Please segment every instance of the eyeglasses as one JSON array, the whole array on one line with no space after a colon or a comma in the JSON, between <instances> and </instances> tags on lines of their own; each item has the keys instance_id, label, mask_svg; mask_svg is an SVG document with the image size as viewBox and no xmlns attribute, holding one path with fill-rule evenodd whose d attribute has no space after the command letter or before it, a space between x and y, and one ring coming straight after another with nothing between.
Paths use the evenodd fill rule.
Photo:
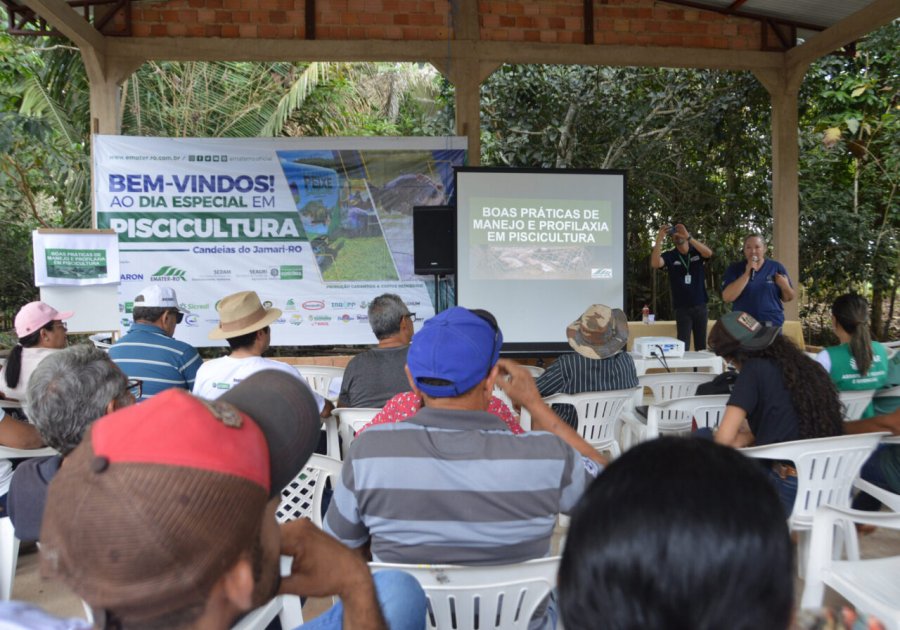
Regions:
<instances>
[{"instance_id":1,"label":"eyeglasses","mask_svg":"<svg viewBox=\"0 0 900 630\"><path fill-rule=\"evenodd\" d=\"M129 392L136 398L134 399L140 399L142 396L142 389L143 381L139 379L128 379L126 387Z\"/></svg>"},{"instance_id":2,"label":"eyeglasses","mask_svg":"<svg viewBox=\"0 0 900 630\"><path fill-rule=\"evenodd\" d=\"M175 316L176 320L176 324L181 324L184 318L184 314L180 311L173 310L169 311Z\"/></svg>"},{"instance_id":3,"label":"eyeglasses","mask_svg":"<svg viewBox=\"0 0 900 630\"><path fill-rule=\"evenodd\" d=\"M53 327L54 329L58 329L67 330L67 325L65 322L61 321L54 321L53 323Z\"/></svg>"}]
</instances>

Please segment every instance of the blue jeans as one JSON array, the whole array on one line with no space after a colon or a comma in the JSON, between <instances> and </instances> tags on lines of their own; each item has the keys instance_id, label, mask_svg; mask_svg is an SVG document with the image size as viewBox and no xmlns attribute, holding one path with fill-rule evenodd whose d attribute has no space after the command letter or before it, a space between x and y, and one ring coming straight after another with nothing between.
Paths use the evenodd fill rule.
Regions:
<instances>
[{"instance_id":1,"label":"blue jeans","mask_svg":"<svg viewBox=\"0 0 900 630\"><path fill-rule=\"evenodd\" d=\"M426 615L426 598L423 590L415 578L401 571L378 571L373 576L378 602L389 630L424 630ZM341 630L343 619L343 606L340 601L321 615L301 626L301 630Z\"/></svg>"},{"instance_id":2,"label":"blue jeans","mask_svg":"<svg viewBox=\"0 0 900 630\"><path fill-rule=\"evenodd\" d=\"M786 518L789 518L793 509L797 492L798 481L796 476L786 476L783 480L780 475L770 468L767 470L767 475L778 493Z\"/></svg>"}]
</instances>

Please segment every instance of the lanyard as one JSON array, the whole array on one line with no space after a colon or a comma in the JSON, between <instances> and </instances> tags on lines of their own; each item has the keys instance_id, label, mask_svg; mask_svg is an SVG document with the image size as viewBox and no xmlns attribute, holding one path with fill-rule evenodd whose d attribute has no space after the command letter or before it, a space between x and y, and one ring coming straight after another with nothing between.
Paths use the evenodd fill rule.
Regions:
<instances>
[{"instance_id":1,"label":"lanyard","mask_svg":"<svg viewBox=\"0 0 900 630\"><path fill-rule=\"evenodd\" d=\"M690 264L691 260L690 253L690 249L688 250L687 257L682 256L681 252L676 249L676 253L681 261L684 267L686 275L690 275Z\"/></svg>"}]
</instances>

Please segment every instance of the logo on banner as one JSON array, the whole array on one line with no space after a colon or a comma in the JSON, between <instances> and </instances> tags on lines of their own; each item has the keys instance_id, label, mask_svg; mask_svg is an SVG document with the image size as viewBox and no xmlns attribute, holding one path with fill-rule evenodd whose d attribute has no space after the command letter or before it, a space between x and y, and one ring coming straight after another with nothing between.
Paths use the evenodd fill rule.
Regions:
<instances>
[{"instance_id":1,"label":"logo on banner","mask_svg":"<svg viewBox=\"0 0 900 630\"><path fill-rule=\"evenodd\" d=\"M271 309L273 306L273 302L269 300L267 300L263 302L263 307L266 309Z\"/></svg>"},{"instance_id":2,"label":"logo on banner","mask_svg":"<svg viewBox=\"0 0 900 630\"><path fill-rule=\"evenodd\" d=\"M318 300L310 300L302 303L302 308L305 310L315 311L324 309L325 305L324 301Z\"/></svg>"},{"instance_id":3,"label":"logo on banner","mask_svg":"<svg viewBox=\"0 0 900 630\"><path fill-rule=\"evenodd\" d=\"M296 326L302 325L303 321L303 316L300 314L293 314L289 320L289 324Z\"/></svg>"},{"instance_id":4,"label":"logo on banner","mask_svg":"<svg viewBox=\"0 0 900 630\"><path fill-rule=\"evenodd\" d=\"M195 314L190 314L185 316L184 321L187 326L193 327L197 327L199 324L199 316Z\"/></svg>"},{"instance_id":5,"label":"logo on banner","mask_svg":"<svg viewBox=\"0 0 900 630\"><path fill-rule=\"evenodd\" d=\"M348 310L353 308L356 306L356 302L331 302L331 308L338 310Z\"/></svg>"},{"instance_id":6,"label":"logo on banner","mask_svg":"<svg viewBox=\"0 0 900 630\"><path fill-rule=\"evenodd\" d=\"M287 311L296 311L298 307L297 306L296 302L293 298L289 298L285 303L285 307L284 310Z\"/></svg>"},{"instance_id":7,"label":"logo on banner","mask_svg":"<svg viewBox=\"0 0 900 630\"><path fill-rule=\"evenodd\" d=\"M352 317L348 314L344 314L337 318L346 324L352 321Z\"/></svg>"},{"instance_id":8,"label":"logo on banner","mask_svg":"<svg viewBox=\"0 0 900 630\"><path fill-rule=\"evenodd\" d=\"M360 322L368 322L369 319L367 315L356 315L356 320Z\"/></svg>"},{"instance_id":9,"label":"logo on banner","mask_svg":"<svg viewBox=\"0 0 900 630\"><path fill-rule=\"evenodd\" d=\"M613 272L611 268L591 268L591 279L598 279L613 278Z\"/></svg>"},{"instance_id":10,"label":"logo on banner","mask_svg":"<svg viewBox=\"0 0 900 630\"><path fill-rule=\"evenodd\" d=\"M267 269L256 269L250 268L249 273L250 277L256 279L267 279L268 273L269 273Z\"/></svg>"},{"instance_id":11,"label":"logo on banner","mask_svg":"<svg viewBox=\"0 0 900 630\"><path fill-rule=\"evenodd\" d=\"M280 274L281 280L303 280L303 265L284 265L280 267Z\"/></svg>"},{"instance_id":12,"label":"logo on banner","mask_svg":"<svg viewBox=\"0 0 900 630\"><path fill-rule=\"evenodd\" d=\"M126 301L124 304L124 313L129 314L133 312L134 301Z\"/></svg>"},{"instance_id":13,"label":"logo on banner","mask_svg":"<svg viewBox=\"0 0 900 630\"><path fill-rule=\"evenodd\" d=\"M141 281L145 279L143 274L130 273L120 274L120 282L135 281Z\"/></svg>"},{"instance_id":14,"label":"logo on banner","mask_svg":"<svg viewBox=\"0 0 900 630\"><path fill-rule=\"evenodd\" d=\"M186 271L175 267L167 266L163 266L153 274L152 274L150 278L152 282L181 282L186 281Z\"/></svg>"}]
</instances>

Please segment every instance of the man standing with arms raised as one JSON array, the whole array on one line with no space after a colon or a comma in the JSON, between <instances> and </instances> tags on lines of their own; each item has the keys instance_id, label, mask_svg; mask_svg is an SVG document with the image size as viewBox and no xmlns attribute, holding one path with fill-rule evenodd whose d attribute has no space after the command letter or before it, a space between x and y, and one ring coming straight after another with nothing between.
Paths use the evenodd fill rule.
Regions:
<instances>
[{"instance_id":1,"label":"man standing with arms raised","mask_svg":"<svg viewBox=\"0 0 900 630\"><path fill-rule=\"evenodd\" d=\"M782 264L774 260L766 259L767 244L761 235L752 234L745 238L743 249L745 260L733 263L727 269L724 275L722 294L724 301L733 303L732 310L747 312L764 325L780 327L784 321L783 303L792 301L796 294L786 270Z\"/></svg>"},{"instance_id":2,"label":"man standing with arms raised","mask_svg":"<svg viewBox=\"0 0 900 630\"><path fill-rule=\"evenodd\" d=\"M706 260L712 256L712 250L689 234L682 223L673 226L663 226L658 232L651 257L651 266L656 269L667 267L672 298L675 313L677 336L689 349L692 331L695 350L704 350L706 346L706 337L708 317L707 308L708 297L706 292L704 267ZM671 236L675 245L673 249L661 254L661 244L667 234Z\"/></svg>"}]
</instances>

